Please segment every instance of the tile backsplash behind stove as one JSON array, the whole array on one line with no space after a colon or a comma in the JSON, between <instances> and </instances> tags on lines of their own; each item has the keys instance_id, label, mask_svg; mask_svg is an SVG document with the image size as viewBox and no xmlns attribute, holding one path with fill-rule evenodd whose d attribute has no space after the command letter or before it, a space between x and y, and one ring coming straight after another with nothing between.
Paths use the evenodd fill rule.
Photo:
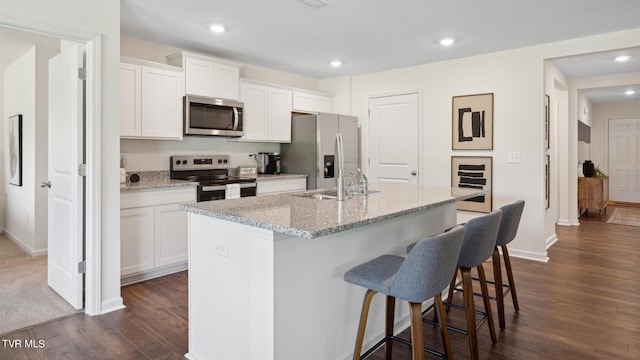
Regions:
<instances>
[{"instance_id":1,"label":"tile backsplash behind stove","mask_svg":"<svg viewBox=\"0 0 640 360\"><path fill-rule=\"evenodd\" d=\"M176 155L224 154L229 155L231 167L246 166L256 166L255 158L248 156L260 152L280 152L280 143L248 143L226 138L198 137L187 137L181 141L155 140L120 140L120 154L126 158L125 172L170 171L170 157Z\"/></svg>"}]
</instances>

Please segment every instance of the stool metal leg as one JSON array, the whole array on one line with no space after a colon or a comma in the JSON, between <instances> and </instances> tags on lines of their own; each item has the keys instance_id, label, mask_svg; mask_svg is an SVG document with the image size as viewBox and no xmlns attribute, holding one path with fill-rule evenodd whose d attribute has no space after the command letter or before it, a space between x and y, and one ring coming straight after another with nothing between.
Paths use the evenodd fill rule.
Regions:
<instances>
[{"instance_id":1,"label":"stool metal leg","mask_svg":"<svg viewBox=\"0 0 640 360\"><path fill-rule=\"evenodd\" d=\"M409 304L410 308L411 326L412 360L424 360L424 342L423 333L422 310L422 303L416 303L410 302Z\"/></svg>"},{"instance_id":2,"label":"stool metal leg","mask_svg":"<svg viewBox=\"0 0 640 360\"><path fill-rule=\"evenodd\" d=\"M452 359L451 348L448 333L446 320L446 316L443 303L441 294L437 294L435 298L435 310L438 317L438 322L441 330L441 334L443 345L444 350L445 358L449 360Z\"/></svg>"},{"instance_id":3,"label":"stool metal leg","mask_svg":"<svg viewBox=\"0 0 640 360\"><path fill-rule=\"evenodd\" d=\"M504 296L502 283L502 279L501 262L497 245L493 250L492 258L494 277L494 281L499 321L499 325L501 329L505 329L506 325L505 324Z\"/></svg>"},{"instance_id":4,"label":"stool metal leg","mask_svg":"<svg viewBox=\"0 0 640 360\"><path fill-rule=\"evenodd\" d=\"M506 245L502 245L502 249L504 261L509 283L511 295L513 301L514 307L516 312L519 311L519 307L517 297L515 286L510 259L509 253Z\"/></svg>"},{"instance_id":5,"label":"stool metal leg","mask_svg":"<svg viewBox=\"0 0 640 360\"><path fill-rule=\"evenodd\" d=\"M393 337L394 318L395 312L395 297L387 296L386 303L386 310L385 335L387 339L385 343L385 360L392 360Z\"/></svg>"},{"instance_id":6,"label":"stool metal leg","mask_svg":"<svg viewBox=\"0 0 640 360\"><path fill-rule=\"evenodd\" d=\"M497 343L497 338L491 308L490 300L490 296L488 290L486 277L482 263L477 268L481 287L483 300L485 308L486 315L491 338L493 343Z\"/></svg>"},{"instance_id":7,"label":"stool metal leg","mask_svg":"<svg viewBox=\"0 0 640 360\"><path fill-rule=\"evenodd\" d=\"M466 313L468 337L470 350L472 359L475 360L479 358L476 329L475 314L474 297L472 285L471 270L470 268L462 268L461 266L460 271L462 275L463 295L465 311Z\"/></svg>"},{"instance_id":8,"label":"stool metal leg","mask_svg":"<svg viewBox=\"0 0 640 360\"><path fill-rule=\"evenodd\" d=\"M369 289L365 294L363 304L356 342L353 356L353 360L359 360L362 349L365 330L369 311L371 303L373 297L377 292Z\"/></svg>"}]
</instances>

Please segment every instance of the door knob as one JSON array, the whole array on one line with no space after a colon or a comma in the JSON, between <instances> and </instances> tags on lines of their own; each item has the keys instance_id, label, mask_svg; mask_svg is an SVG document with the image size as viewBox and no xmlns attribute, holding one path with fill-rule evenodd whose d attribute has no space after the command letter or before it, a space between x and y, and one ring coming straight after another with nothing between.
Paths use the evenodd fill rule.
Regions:
<instances>
[{"instance_id":1,"label":"door knob","mask_svg":"<svg viewBox=\"0 0 640 360\"><path fill-rule=\"evenodd\" d=\"M411 171L411 173L409 173L413 176L416 176L417 175L416 171Z\"/></svg>"},{"instance_id":2,"label":"door knob","mask_svg":"<svg viewBox=\"0 0 640 360\"><path fill-rule=\"evenodd\" d=\"M51 188L51 181L45 181L47 182L43 182L40 184L41 188Z\"/></svg>"}]
</instances>

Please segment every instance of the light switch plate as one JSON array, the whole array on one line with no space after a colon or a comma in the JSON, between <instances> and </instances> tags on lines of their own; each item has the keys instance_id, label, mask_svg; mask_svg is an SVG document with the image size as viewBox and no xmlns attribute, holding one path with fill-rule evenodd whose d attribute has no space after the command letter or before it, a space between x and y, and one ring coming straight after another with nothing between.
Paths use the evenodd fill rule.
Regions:
<instances>
[{"instance_id":1,"label":"light switch plate","mask_svg":"<svg viewBox=\"0 0 640 360\"><path fill-rule=\"evenodd\" d=\"M214 253L217 255L224 257L228 257L229 247L228 241L221 239L216 242L214 246Z\"/></svg>"},{"instance_id":2,"label":"light switch plate","mask_svg":"<svg viewBox=\"0 0 640 360\"><path fill-rule=\"evenodd\" d=\"M509 152L508 155L508 163L512 163L513 164L517 163L521 163L521 153L519 152Z\"/></svg>"}]
</instances>

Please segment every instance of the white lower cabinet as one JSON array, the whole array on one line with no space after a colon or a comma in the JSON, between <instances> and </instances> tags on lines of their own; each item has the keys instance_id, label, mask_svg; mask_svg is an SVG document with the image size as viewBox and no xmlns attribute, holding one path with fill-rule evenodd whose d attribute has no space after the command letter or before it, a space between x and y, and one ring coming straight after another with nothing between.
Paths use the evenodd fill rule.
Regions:
<instances>
[{"instance_id":1,"label":"white lower cabinet","mask_svg":"<svg viewBox=\"0 0 640 360\"><path fill-rule=\"evenodd\" d=\"M153 278L186 269L188 254L188 213L179 210L179 205L183 203L196 202L196 193L194 187L183 188L153 191L130 192L121 194L121 276L123 285Z\"/></svg>"},{"instance_id":2,"label":"white lower cabinet","mask_svg":"<svg viewBox=\"0 0 640 360\"><path fill-rule=\"evenodd\" d=\"M259 179L257 182L257 195L262 195L280 193L294 192L299 191L305 191L307 188L307 177L300 177L298 178L270 179Z\"/></svg>"}]
</instances>

